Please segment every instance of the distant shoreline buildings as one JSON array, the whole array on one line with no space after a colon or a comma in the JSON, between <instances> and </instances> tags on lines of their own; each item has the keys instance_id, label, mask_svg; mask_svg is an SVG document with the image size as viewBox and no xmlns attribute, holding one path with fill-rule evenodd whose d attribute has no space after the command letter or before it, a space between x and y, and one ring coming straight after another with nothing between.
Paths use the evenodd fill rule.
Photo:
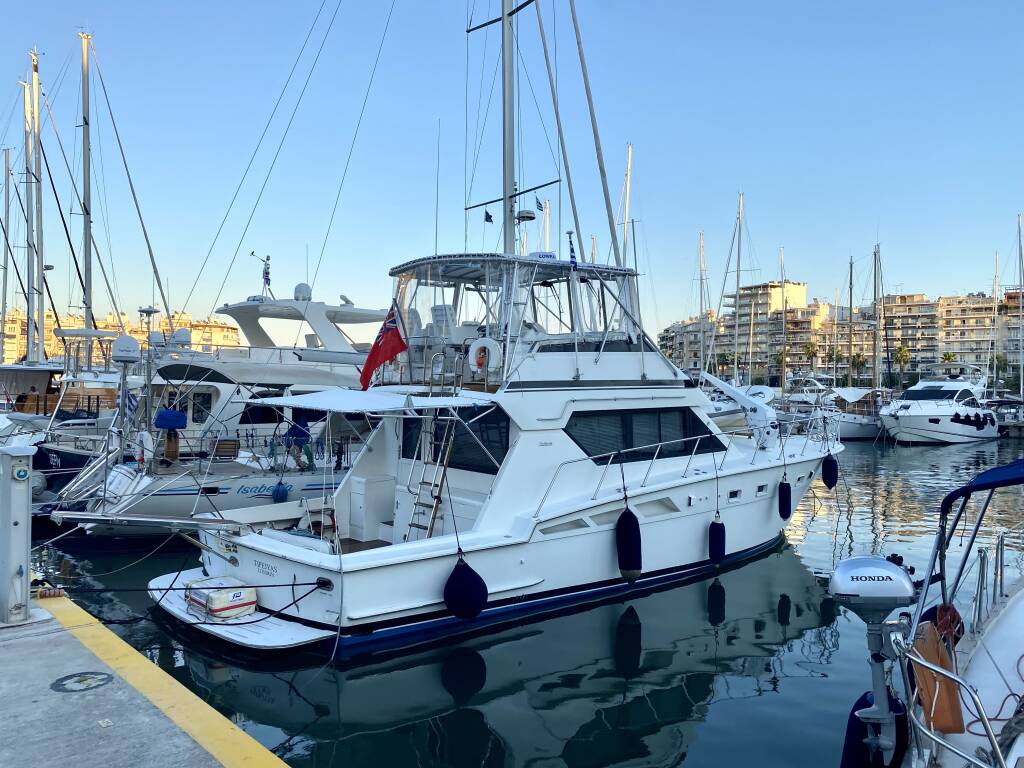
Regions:
<instances>
[{"instance_id":1,"label":"distant shoreline buildings","mask_svg":"<svg viewBox=\"0 0 1024 768\"><path fill-rule=\"evenodd\" d=\"M185 312L174 312L173 317L174 330L185 328L190 330L192 347L209 352L219 347L236 347L240 345L239 329L233 324L213 318L198 319ZM2 360L4 364L13 363L25 357L27 346L27 317L22 308L8 308L4 331ZM103 317L94 318L97 329L119 334L122 328L143 345L147 340L146 323L126 313L121 313L120 319L113 313L108 313ZM45 350L47 358L58 358L64 354L63 341L53 332L58 329L57 316L48 309L45 320ZM70 313L59 317L59 327L65 329L79 329L84 327L84 315ZM152 325L153 331L161 331L166 337L170 335L171 325L162 313L153 317Z\"/></svg>"},{"instance_id":2,"label":"distant shoreline buildings","mask_svg":"<svg viewBox=\"0 0 1024 768\"><path fill-rule=\"evenodd\" d=\"M699 372L702 359L708 360L709 369L731 378L736 351L743 383L778 384L784 347L787 372L816 370L834 373L841 384L851 373L854 380L863 383L873 380L873 345L876 326L880 333L879 377L884 382L891 367L893 382L917 377L930 365L951 360L980 367L990 373L1016 375L1021 356L1019 315L1021 288L1008 288L998 298L982 293L931 298L919 293L886 294L879 302L878 319L873 304L853 308L852 323L849 307L819 299L807 300L807 283L785 280L742 286L738 293L724 295L723 306L730 310L716 318L714 311L673 323L658 334L658 344L663 353L685 371ZM785 342L783 346L783 318L785 313Z\"/></svg>"}]
</instances>

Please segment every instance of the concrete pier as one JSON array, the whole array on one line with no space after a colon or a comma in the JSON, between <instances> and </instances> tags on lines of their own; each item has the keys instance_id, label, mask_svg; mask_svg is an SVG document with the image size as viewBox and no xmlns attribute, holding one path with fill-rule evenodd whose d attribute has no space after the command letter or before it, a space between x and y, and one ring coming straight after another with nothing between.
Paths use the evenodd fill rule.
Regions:
<instances>
[{"instance_id":1,"label":"concrete pier","mask_svg":"<svg viewBox=\"0 0 1024 768\"><path fill-rule=\"evenodd\" d=\"M0 766L22 767L72 766L76 768L115 768L144 765L148 768L204 768L208 766L282 767L286 764L110 631L107 627L63 596L35 601L31 622L0 628L0 701L4 702L0 726Z\"/></svg>"}]
</instances>

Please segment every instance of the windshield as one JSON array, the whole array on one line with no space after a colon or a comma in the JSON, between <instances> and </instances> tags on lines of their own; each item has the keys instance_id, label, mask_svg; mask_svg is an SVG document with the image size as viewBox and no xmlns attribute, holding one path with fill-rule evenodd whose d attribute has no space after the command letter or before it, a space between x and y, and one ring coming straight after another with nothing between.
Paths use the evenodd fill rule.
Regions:
<instances>
[{"instance_id":1,"label":"windshield","mask_svg":"<svg viewBox=\"0 0 1024 768\"><path fill-rule=\"evenodd\" d=\"M938 387L927 387L922 389L916 389L907 390L903 395L903 400L940 400L953 399L958 390L945 389Z\"/></svg>"}]
</instances>

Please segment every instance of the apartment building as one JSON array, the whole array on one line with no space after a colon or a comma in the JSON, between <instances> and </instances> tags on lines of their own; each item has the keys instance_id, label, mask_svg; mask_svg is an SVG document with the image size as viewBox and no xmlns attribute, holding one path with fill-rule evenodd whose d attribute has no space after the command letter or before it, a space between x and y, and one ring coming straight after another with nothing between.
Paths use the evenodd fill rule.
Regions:
<instances>
[{"instance_id":1,"label":"apartment building","mask_svg":"<svg viewBox=\"0 0 1024 768\"><path fill-rule=\"evenodd\" d=\"M929 299L925 294L914 293L912 294L892 294L883 296L884 319L883 342L891 351L904 346L910 354L910 362L906 367L906 371L918 373L941 360L938 300Z\"/></svg>"},{"instance_id":2,"label":"apartment building","mask_svg":"<svg viewBox=\"0 0 1024 768\"><path fill-rule=\"evenodd\" d=\"M939 338L942 354L953 354L958 361L984 367L988 365L995 350L998 337L998 299L983 293L975 293L964 296L940 297L937 302Z\"/></svg>"},{"instance_id":3,"label":"apartment building","mask_svg":"<svg viewBox=\"0 0 1024 768\"><path fill-rule=\"evenodd\" d=\"M237 347L240 343L239 331L234 325L214 318L194 319L186 313L177 312L174 316L174 328L190 328L194 348L208 351L216 347ZM26 330L27 320L23 308L13 307L8 309L4 334L3 363L11 363L23 358L27 350ZM94 318L97 329L119 333L123 325L127 333L144 345L147 340L145 323L124 313L120 316L108 312L105 316ZM57 318L52 311L47 310L45 317L46 336L44 346L47 357L55 358L64 355L64 342L52 332L58 327ZM59 327L66 329L84 328L84 316L80 314L61 315ZM153 329L169 333L171 327L164 317L159 316L154 319Z\"/></svg>"},{"instance_id":4,"label":"apartment building","mask_svg":"<svg viewBox=\"0 0 1024 768\"><path fill-rule=\"evenodd\" d=\"M775 365L775 356L779 350L773 344L776 316L785 308L794 310L807 309L807 283L786 280L785 282L773 281L741 287L739 291L724 295L723 305L731 310L720 317L715 342L715 356L723 373L732 373L734 351L738 352L740 374L744 382L767 379Z\"/></svg>"},{"instance_id":5,"label":"apartment building","mask_svg":"<svg viewBox=\"0 0 1024 768\"><path fill-rule=\"evenodd\" d=\"M703 342L705 357L709 352L718 327L714 320L714 310L708 310L704 317L696 316L674 323L659 333L658 340L659 348L677 367L692 373L698 372L701 368L701 346Z\"/></svg>"}]
</instances>

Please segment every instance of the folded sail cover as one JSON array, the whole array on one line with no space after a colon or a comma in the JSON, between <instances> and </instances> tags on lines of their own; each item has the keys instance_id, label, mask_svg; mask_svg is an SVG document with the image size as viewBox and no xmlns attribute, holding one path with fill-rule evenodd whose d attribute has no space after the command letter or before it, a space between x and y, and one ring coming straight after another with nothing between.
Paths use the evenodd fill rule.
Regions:
<instances>
[{"instance_id":1,"label":"folded sail cover","mask_svg":"<svg viewBox=\"0 0 1024 768\"><path fill-rule=\"evenodd\" d=\"M416 409L474 407L487 406L493 401L474 392L472 397L463 395L430 397L409 392L375 388L365 391L338 388L314 393L261 399L259 403L272 406L281 406L339 413L376 413Z\"/></svg>"}]
</instances>

